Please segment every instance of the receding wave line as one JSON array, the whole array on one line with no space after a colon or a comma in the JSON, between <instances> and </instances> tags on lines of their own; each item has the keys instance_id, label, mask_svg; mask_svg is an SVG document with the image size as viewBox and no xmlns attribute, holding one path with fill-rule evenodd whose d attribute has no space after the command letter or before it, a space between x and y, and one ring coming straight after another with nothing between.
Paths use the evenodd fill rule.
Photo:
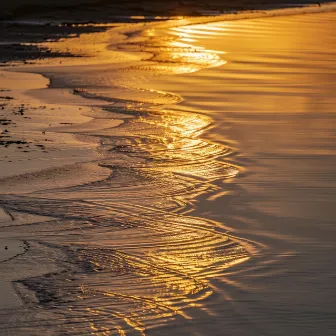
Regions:
<instances>
[{"instance_id":1,"label":"receding wave line","mask_svg":"<svg viewBox=\"0 0 336 336\"><path fill-rule=\"evenodd\" d=\"M73 93L87 99L108 102L108 106L104 105L102 113L125 115L124 122L115 127L99 127L88 130L76 128L75 137L95 138L99 145L97 149L102 157L94 163L110 170L110 175L102 180L68 187L36 190L28 195L8 194L1 197L0 204L12 214L38 215L40 219L16 227L30 244L26 252L11 260L7 270L20 268L27 276L14 282L15 288L26 305L13 314L11 322L6 321L9 312L0 311L1 331L11 335L34 335L38 334L75 335L145 334L149 330L166 324L173 320L190 318L190 309L200 309L213 290L209 284L210 279L223 273L226 268L249 259L249 254L237 239L228 236L219 223L187 215L189 210L195 208L195 200L200 195L219 188L211 182L218 179L224 180L238 175L239 167L225 161L225 157L232 152L231 148L202 139L202 134L211 124L211 118L198 114L173 112L167 105L180 103L181 97L173 93L139 89L139 78L150 69L156 75L167 73L157 65L164 62L166 68L177 66L189 72L205 67L223 64L220 58L215 52L176 45L172 48L155 45L155 38L147 50L164 50L142 66L122 67L109 73L115 74L114 87L129 77L128 98L116 96L109 86L92 85L95 81L92 76L86 77L85 68ZM71 79L71 68L66 75L53 73L54 82ZM97 69L97 83L106 69ZM72 132L72 127L68 126L66 132Z\"/></svg>"}]
</instances>

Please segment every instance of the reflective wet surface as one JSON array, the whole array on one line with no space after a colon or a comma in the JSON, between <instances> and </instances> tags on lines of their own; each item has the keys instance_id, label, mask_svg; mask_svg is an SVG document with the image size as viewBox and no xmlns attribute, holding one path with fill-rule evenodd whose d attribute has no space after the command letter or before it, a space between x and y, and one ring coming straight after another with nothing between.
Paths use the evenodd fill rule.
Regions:
<instances>
[{"instance_id":1,"label":"reflective wet surface","mask_svg":"<svg viewBox=\"0 0 336 336\"><path fill-rule=\"evenodd\" d=\"M9 335L142 335L146 334L165 335L282 335L286 333L298 335L332 334L334 328L333 285L334 268L330 257L334 251L332 242L335 232L333 226L332 187L334 183L334 134L335 42L332 32L336 21L333 13L182 26L184 20L151 24L117 25L106 32L85 35L53 44L53 48L85 55L79 60L66 60L62 63L47 61L25 70L42 74L51 80L49 89L30 90L29 95L45 103L89 107L92 120L83 124L51 127L50 132L73 135L76 141L97 143L96 150L100 157L91 163L110 172L101 180L74 185L45 188L45 176L36 172L33 179L36 186L32 192L3 193L0 204L14 219L1 222L1 236L21 241L23 252L0 264L1 272L7 275L24 304L15 310L2 310L0 332ZM17 181L11 179L12 187L19 190ZM70 175L68 166L63 175Z\"/></svg>"}]
</instances>

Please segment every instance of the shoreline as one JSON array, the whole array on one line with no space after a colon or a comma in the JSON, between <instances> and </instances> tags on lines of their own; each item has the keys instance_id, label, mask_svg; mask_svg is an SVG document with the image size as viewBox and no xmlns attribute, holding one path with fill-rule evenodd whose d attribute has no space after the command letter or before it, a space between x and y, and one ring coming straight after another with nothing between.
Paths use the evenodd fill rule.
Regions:
<instances>
[{"instance_id":1,"label":"shoreline","mask_svg":"<svg viewBox=\"0 0 336 336\"><path fill-rule=\"evenodd\" d=\"M80 127L83 127L83 123L81 121L81 117L83 116L83 112L78 112L83 110L77 110L76 108L76 115L78 118L78 126L80 130L84 130ZM105 171L99 172L97 173L97 177L96 181L98 181L103 178L105 178L111 173L109 172L108 174L106 170ZM51 128L51 134L53 129L57 131L57 130L61 132L61 134L65 134L63 133L62 132L62 128L67 128L67 126L58 125L59 128ZM100 117L103 121L104 122L103 114L99 114L99 113L103 113L103 111L99 111L101 112L96 112ZM190 20L193 22L189 24L200 22L196 20L201 20L203 23L202 19L196 19L194 20ZM71 129L76 126L70 125L69 128L69 133L73 133L73 131L71 131ZM57 180L55 183L51 185L51 191L53 188L52 189L53 186L58 185L59 182ZM75 122L70 118L70 119L65 122L68 123L70 124ZM46 91L51 93L52 91L52 89L47 89ZM90 176L90 170L88 170L88 175L83 174L86 176ZM83 109L83 106L79 105L81 104L79 102L77 106L81 106L80 108ZM204 18L204 22L207 20L209 20L209 18ZM211 20L217 20L217 18L211 18ZM90 114L93 111L85 111ZM44 132L42 129L38 128L39 131ZM60 180L62 180L62 174L60 174ZM47 185L51 182L50 181L46 181ZM70 180L72 180L74 178L70 176ZM71 187L71 183L68 185L64 185L65 187L70 185ZM89 124L90 122L91 121L86 119ZM118 126L120 125L116 125L116 129L118 129ZM256 14L253 15L260 15L260 13ZM79 181L80 185L82 182L83 181ZM88 128L84 129L86 132ZM186 24L182 24L183 27ZM93 129L95 129L95 125L92 126L94 126ZM89 132L91 129L92 128L89 128ZM93 148L90 148L90 152L92 149ZM51 62L51 67L52 65L52 60ZM101 125L97 125L100 127L101 127ZM68 160L69 159L67 157L66 160ZM282 14L285 15L289 15L287 14ZM28 113L27 116L30 116ZM94 119L94 116L91 118ZM80 143L80 140L77 142ZM210 22L212 21L208 21L206 22ZM21 68L22 70L25 68ZM71 92L70 90L70 94L71 96ZM113 158L111 161L113 162ZM28 175L28 179L30 178ZM204 192L203 190L201 193ZM75 60L74 60L75 62L77 61ZM82 97L83 99L85 98L83 97ZM44 101L43 104L45 104ZM70 106L68 105L67 105L68 107ZM99 174L102 173L102 175ZM246 14L241 14L244 15ZM7 93L10 94L12 93ZM112 124L111 127L113 126ZM68 161L66 162L69 163Z\"/></svg>"},{"instance_id":2,"label":"shoreline","mask_svg":"<svg viewBox=\"0 0 336 336\"><path fill-rule=\"evenodd\" d=\"M0 60L0 66L5 67L11 67L17 65L33 65L36 61L50 59L59 58L68 59L81 57L81 54L71 54L66 51L58 52L53 51L46 42L51 46L61 40L71 40L74 35L81 36L81 35L104 32L115 26L129 23L134 24L158 24L172 21L175 27L196 24L204 24L219 21L226 21L250 19L267 17L299 15L332 11L336 11L336 2L330 1L320 4L313 3L303 4L298 7L293 6L280 8L269 8L265 7L254 10L244 10L207 16L171 16L161 17L151 16L145 17L124 16L120 17L116 16L112 16L107 19L98 18L95 20L81 19L77 20L67 19L57 20L53 17L49 16L45 19L21 19L17 18L8 20L0 20L0 26L4 32L1 45L2 53ZM21 34L22 29L27 30L27 34ZM35 35L29 35L31 30ZM41 33L41 27L45 28ZM14 53L16 55L13 60Z\"/></svg>"},{"instance_id":3,"label":"shoreline","mask_svg":"<svg viewBox=\"0 0 336 336\"><path fill-rule=\"evenodd\" d=\"M99 104L92 101L93 108L100 111L92 114L91 108L86 105L91 101L71 91L65 96L61 90L59 98L68 103L60 111L58 117L53 116L55 108L59 109L57 96L44 102L42 87L46 91L45 96L54 94L49 83L47 86L44 79L49 77L44 73L34 75L32 66L29 71L24 74L26 66L16 66L4 72L4 76L0 82L0 87L8 90L9 79L12 77L13 86L12 90L15 88L16 78L24 79L27 75L27 85L23 84L18 93L14 91L5 91L8 97L15 98L4 104L5 112L2 118L8 122L5 142L14 137L17 144L12 143L21 150L21 141L26 147L34 145L41 149L42 155L47 155L51 149L53 158L56 153L57 160L46 160L39 155L32 161L32 167L26 164L19 163L15 165L15 161L21 161L25 158L15 157L19 154L12 144L8 147L12 152L3 152L5 156L3 159L8 161L7 175L0 178L2 196L9 195L23 195L60 187L66 188L72 186L91 183L95 181L100 181L109 176L112 172L106 167L94 164L98 157L94 155L90 157L90 151L94 151L99 144L90 145L88 149L79 160L73 159L81 143L81 139L72 144L72 139L77 127L79 132L88 131L85 121L89 123L100 118L104 118ZM17 139L16 133L20 130L20 122L21 118L33 118L32 130L28 130L29 125L25 121L23 138ZM7 309L18 306L16 301L17 295L14 291L8 291L7 284L4 289L9 293L7 305ZM75 146L63 157L57 158L57 150L61 154L68 145ZM35 98L31 94L27 96L23 91L38 90L40 97ZM15 281L22 277L18 273L5 281ZM10 220L0 224L2 228L13 226ZM57 149L59 140L63 139L68 132L68 139ZM33 86L29 85L29 77L36 78ZM10 117L16 110L21 111L16 118ZM65 113L60 112L71 108L72 114L66 111L67 116L64 121ZM77 59L81 63L81 58L69 60L75 64ZM118 126L114 120L109 128ZM10 240L4 240L11 250ZM52 58L48 66L54 66ZM114 113L109 112L109 120ZM94 125L93 130L101 125ZM76 174L70 173L75 168ZM18 129L12 128L11 123ZM92 115L89 119L85 115ZM42 66L37 64L36 69ZM25 106L20 107L22 102ZM11 288L22 288L16 286ZM57 58L59 53L55 53ZM124 120L127 115L123 115ZM34 123L38 125L37 129ZM27 101L28 97L31 102ZM104 119L100 119L105 123Z\"/></svg>"},{"instance_id":4,"label":"shoreline","mask_svg":"<svg viewBox=\"0 0 336 336\"><path fill-rule=\"evenodd\" d=\"M270 8L265 7L257 10L245 10L206 16L175 16L161 17L151 16L147 17L121 16L123 17L114 16L104 19L89 20L85 19L73 20L56 20L51 16L45 19L23 19L0 20L0 26L4 32L1 45L2 53L0 60L0 66L5 68L20 65L33 65L40 60L55 59L59 58L68 59L81 57L81 54L71 54L67 50L54 52L52 45L62 40L72 39L74 35L78 36L95 33L103 33L107 31L112 27L124 24L139 24L160 25L160 20L164 24L169 21L173 21L172 26L176 27L181 26L226 21L251 19L267 17L286 16L325 12L336 10L336 2L330 1L320 4L313 3L303 4L298 7ZM21 34L22 29L28 30L28 34ZM31 29L35 35L30 36ZM41 27L45 28L41 33ZM16 55L14 59L12 55Z\"/></svg>"}]
</instances>

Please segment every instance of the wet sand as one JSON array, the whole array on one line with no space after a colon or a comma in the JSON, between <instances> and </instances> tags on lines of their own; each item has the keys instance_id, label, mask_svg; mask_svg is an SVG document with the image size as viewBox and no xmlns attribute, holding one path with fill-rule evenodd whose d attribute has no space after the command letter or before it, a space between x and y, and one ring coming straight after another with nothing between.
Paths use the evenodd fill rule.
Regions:
<instances>
[{"instance_id":1,"label":"wet sand","mask_svg":"<svg viewBox=\"0 0 336 336\"><path fill-rule=\"evenodd\" d=\"M90 34L48 45L61 53L70 47L92 57L63 60L62 64L47 60L36 65L17 68L7 76L17 76L23 71L39 80L38 89L8 92L15 100L6 103L4 114L16 111L15 101L30 100L25 113L33 119L29 131L21 134L23 141L42 141L33 137L35 129L44 136L54 137L54 162L60 163L60 171L51 171L48 165L41 171L25 172L26 177L1 179L1 233L15 257L0 264L7 286L12 285L6 308L0 312L1 331L10 335L34 335L46 333L68 335L104 334L201 335L317 335L332 335L335 329L333 247L334 227L333 195L335 154L334 137L335 40L332 33L335 22L335 12L190 25L187 19L157 23L120 25L106 32ZM29 115L29 109L36 103L47 108L45 119L43 114ZM39 73L51 80L49 88L44 90ZM63 112L51 112L62 101ZM40 167L41 153L35 159L35 168ZM78 161L69 161L73 155L79 156Z\"/></svg>"}]
</instances>

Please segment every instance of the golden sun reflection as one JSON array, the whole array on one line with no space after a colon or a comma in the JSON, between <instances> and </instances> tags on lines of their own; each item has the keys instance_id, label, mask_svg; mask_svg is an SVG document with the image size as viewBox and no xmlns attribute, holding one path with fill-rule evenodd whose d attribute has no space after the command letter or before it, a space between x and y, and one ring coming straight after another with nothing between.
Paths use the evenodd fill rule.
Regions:
<instances>
[{"instance_id":1,"label":"golden sun reflection","mask_svg":"<svg viewBox=\"0 0 336 336\"><path fill-rule=\"evenodd\" d=\"M82 56L52 69L53 77L73 88L73 94L87 102L104 103L104 110L97 112L97 119L89 122L92 127L70 126L66 130L84 138L93 137L98 144L99 165L111 171L111 175L103 180L57 191L57 195L45 191L41 202L52 201L47 207L53 207L61 200L58 212L64 212L64 218L83 219L83 223L90 223L90 229L81 231L86 242L74 248L73 257L83 270L73 275L64 295L71 304L70 310L74 317L84 315L92 335L108 335L113 330L122 335L133 333L145 335L148 327L178 318L193 319L188 308L203 309L204 301L214 293L209 280L223 273L226 268L246 260L249 256L245 249L221 228L221 224L201 217L188 216L195 208L198 197L213 191L218 194L223 189L213 181L230 179L238 174L239 168L223 160L232 152L230 148L202 137L213 121L209 116L174 109L183 99L177 94L152 88L151 77L191 72L226 64L222 58L225 53L198 46L198 37L218 34L216 29L207 30L205 26L162 29L162 24L134 25L114 25L104 32L86 34L42 45L56 51ZM115 113L122 121L115 127L108 127L107 120L115 118ZM149 87L143 88L145 80Z\"/></svg>"},{"instance_id":2,"label":"golden sun reflection","mask_svg":"<svg viewBox=\"0 0 336 336\"><path fill-rule=\"evenodd\" d=\"M2 179L6 192L0 196L6 220L0 228L8 239L21 237L23 253L2 263L3 274L11 274L13 287L25 303L16 310L4 309L0 316L0 330L17 336L36 335L139 335L181 332L188 335L219 334L228 326L254 326L256 331L268 329L270 321L284 319L283 308L290 279L282 285L288 267L295 270L301 262L292 252L316 249L320 257L320 247L332 245L302 230L304 224L313 222L308 211L317 213L318 199L306 191L330 192L329 174L334 166L331 159L330 135L334 130L329 114L334 102L334 53L330 27L317 29L320 21L313 21L305 30L306 17L276 18L280 28L274 30L273 19L191 25L197 20L188 19L110 25L107 30L80 34L54 42L49 41L38 45L59 53L60 57L18 67L11 67L5 88L3 110L15 124L3 118L10 132L4 138L11 137L17 127L24 136L30 132L36 134L29 140L30 154L23 147L14 148L13 155L28 155L37 168L25 174ZM329 213L317 223L328 223L320 230L322 239L330 231ZM43 82L18 72L13 76L16 69L45 75ZM267 319L254 317L269 310L274 315ZM245 266L233 267L248 260L252 256L257 257ZM305 207L294 210L296 197ZM20 91L13 96L5 90L13 87ZM299 233L292 231L292 222L298 222ZM294 312L302 312L302 303L293 307ZM43 168L46 161L55 162L51 168ZM21 266L24 276L18 277L16 272ZM265 278L270 285L265 296ZM26 92L26 81L34 84ZM293 191L294 202L286 198ZM315 259L319 272L321 259ZM240 180L234 177L245 171ZM19 112L27 111L23 120ZM259 292L261 300L254 300ZM27 130L20 128L22 121Z\"/></svg>"},{"instance_id":3,"label":"golden sun reflection","mask_svg":"<svg viewBox=\"0 0 336 336\"><path fill-rule=\"evenodd\" d=\"M106 31L90 33L84 33L79 35L69 36L56 42L45 42L37 44L38 46L60 54L60 56L69 55L81 56L78 59L63 58L60 65L74 64L78 65L83 64L87 65L98 64L112 64L142 61L148 59L156 62L156 71L160 72L163 71L174 73L185 73L194 72L205 67L214 67L222 65L227 62L220 57L226 52L206 49L195 43L204 37L213 36L220 33L223 28L204 25L182 26L181 25L189 22L181 18L181 20L175 20L175 25L167 30L164 25L155 22L147 24L145 31L142 24L137 23L125 25L116 24L110 25L106 25ZM41 64L47 61L40 61ZM154 70L153 63L151 65Z\"/></svg>"},{"instance_id":4,"label":"golden sun reflection","mask_svg":"<svg viewBox=\"0 0 336 336\"><path fill-rule=\"evenodd\" d=\"M220 57L226 53L222 51L210 50L196 44L198 40L203 36L209 36L219 34L217 31L222 28L208 29L207 25L197 25L197 29L188 25L186 26L172 27L169 31L170 38L159 42L160 50L155 53L154 60L156 61L175 64L170 68L176 73L187 73L197 71L203 68L221 66L227 62ZM152 38L155 46L155 37L160 37L160 31L155 31L155 29L150 29L146 34Z\"/></svg>"}]
</instances>

